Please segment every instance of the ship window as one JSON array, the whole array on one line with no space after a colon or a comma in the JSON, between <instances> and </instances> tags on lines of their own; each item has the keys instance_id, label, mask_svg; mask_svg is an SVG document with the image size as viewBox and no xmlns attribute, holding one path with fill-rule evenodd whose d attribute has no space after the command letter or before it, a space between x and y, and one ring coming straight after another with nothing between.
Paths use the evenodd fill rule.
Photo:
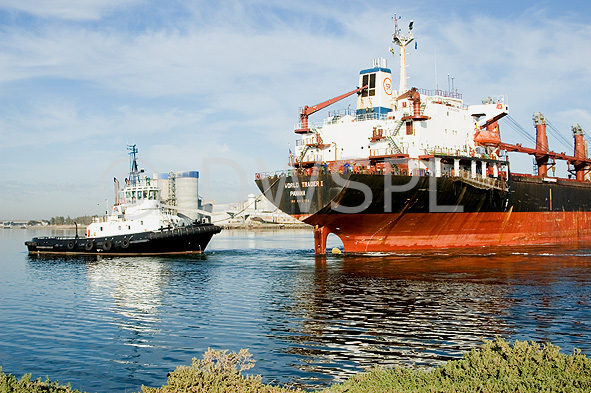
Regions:
<instances>
[{"instance_id":1,"label":"ship window","mask_svg":"<svg viewBox=\"0 0 591 393\"><path fill-rule=\"evenodd\" d=\"M375 96L376 75L377 74L373 73L371 74L367 74L363 75L362 81L362 85L364 86L368 86L368 89L364 90L362 93L362 97Z\"/></svg>"}]
</instances>

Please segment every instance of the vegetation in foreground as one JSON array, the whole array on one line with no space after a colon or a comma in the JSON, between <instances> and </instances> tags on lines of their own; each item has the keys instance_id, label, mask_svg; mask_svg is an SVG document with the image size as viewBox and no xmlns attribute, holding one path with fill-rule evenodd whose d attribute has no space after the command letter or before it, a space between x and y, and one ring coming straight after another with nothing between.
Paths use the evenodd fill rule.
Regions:
<instances>
[{"instance_id":1,"label":"vegetation in foreground","mask_svg":"<svg viewBox=\"0 0 591 393\"><path fill-rule=\"evenodd\" d=\"M44 382L40 378L32 381L31 374L24 375L20 380L12 375L7 375L2 372L2 368L0 366L0 393L76 393L80 393L79 391L71 388L70 385L59 385L57 381L51 382L48 377Z\"/></svg>"},{"instance_id":2,"label":"vegetation in foreground","mask_svg":"<svg viewBox=\"0 0 591 393\"><path fill-rule=\"evenodd\" d=\"M318 393L405 392L550 392L591 392L591 360L577 350L570 355L561 354L557 346L517 340L512 344L499 338L492 341L486 341L482 347L465 353L462 359L450 361L441 366L428 369L417 369L402 367L388 369L376 368L353 377L341 384L336 384L323 390ZM246 349L237 353L210 350L204 354L203 359L193 359L192 366L181 366L169 374L167 384L159 388L142 386L142 393L244 392L249 393L269 393L302 392L298 389L262 384L261 376L243 375L242 372L252 368L255 362ZM32 380L29 374L19 380L11 375L2 374L0 367L0 393L17 392L79 393L68 386L60 386L56 382Z\"/></svg>"}]
</instances>

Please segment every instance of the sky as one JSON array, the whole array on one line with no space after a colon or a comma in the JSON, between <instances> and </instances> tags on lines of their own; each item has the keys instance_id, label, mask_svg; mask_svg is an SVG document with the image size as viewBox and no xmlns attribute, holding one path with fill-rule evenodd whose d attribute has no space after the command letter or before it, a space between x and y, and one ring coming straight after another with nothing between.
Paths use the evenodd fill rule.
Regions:
<instances>
[{"instance_id":1,"label":"sky","mask_svg":"<svg viewBox=\"0 0 591 393\"><path fill-rule=\"evenodd\" d=\"M128 171L127 144L137 144L140 164L149 173L196 170L200 171L199 192L205 199L225 204L245 200L248 193L258 193L254 182L255 172L286 169L300 107L318 103L357 88L359 71L370 67L373 58L384 57L393 71L393 85L398 86L398 58L390 54L394 15L400 15L403 28L412 18L417 46L408 56L408 86L447 89L450 76L467 104L478 104L484 96L507 95L511 117L533 135L532 113L540 111L565 138L572 141L571 125L578 122L591 135L591 22L591 3L584 1L433 1L337 0L322 1L216 0L77 0L0 0L0 219L34 219L101 214L113 200L113 176L124 180ZM504 142L529 144L514 129L500 125ZM310 117L312 122L321 122L329 109L342 109L355 102L351 97ZM514 171L531 172L531 156L512 163ZM550 149L572 153L560 140L549 137Z\"/></svg>"}]
</instances>

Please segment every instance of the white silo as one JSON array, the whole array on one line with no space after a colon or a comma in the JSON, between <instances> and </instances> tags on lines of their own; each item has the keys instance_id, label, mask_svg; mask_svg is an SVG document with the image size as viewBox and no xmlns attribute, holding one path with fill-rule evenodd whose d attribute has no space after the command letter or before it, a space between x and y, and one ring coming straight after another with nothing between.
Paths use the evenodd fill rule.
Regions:
<instances>
[{"instance_id":1,"label":"white silo","mask_svg":"<svg viewBox=\"0 0 591 393\"><path fill-rule=\"evenodd\" d=\"M199 171L187 171L185 172L177 172L175 184L176 204L179 213L183 214L193 219L198 219L199 216L197 211L198 207L198 185Z\"/></svg>"},{"instance_id":2,"label":"white silo","mask_svg":"<svg viewBox=\"0 0 591 393\"><path fill-rule=\"evenodd\" d=\"M157 185L160 190L160 197L162 201L167 201L169 198L169 174L167 173L162 173L158 174L154 174L154 178L157 179Z\"/></svg>"}]
</instances>

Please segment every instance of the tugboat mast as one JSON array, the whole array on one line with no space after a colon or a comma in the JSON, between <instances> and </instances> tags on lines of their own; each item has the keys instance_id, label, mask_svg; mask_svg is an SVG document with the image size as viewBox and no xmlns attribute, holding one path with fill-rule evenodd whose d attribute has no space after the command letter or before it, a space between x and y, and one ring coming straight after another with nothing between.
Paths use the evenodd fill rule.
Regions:
<instances>
[{"instance_id":1,"label":"tugboat mast","mask_svg":"<svg viewBox=\"0 0 591 393\"><path fill-rule=\"evenodd\" d=\"M137 162L137 158L136 154L139 153L135 143L132 145L128 145L127 148L129 152L130 158L130 164L129 181L131 185L135 185L139 183L139 172Z\"/></svg>"},{"instance_id":2,"label":"tugboat mast","mask_svg":"<svg viewBox=\"0 0 591 393\"><path fill-rule=\"evenodd\" d=\"M398 95L405 93L408 89L407 88L406 63L406 52L405 48L414 38L412 32L414 21L415 20L411 20L409 24L409 30L408 35L404 36L400 34L400 30L402 30L398 28L398 20L402 18L395 14L394 19L395 24L395 28L392 41L395 44L399 46L401 50L400 57L400 81ZM394 56L394 50L392 47L390 50Z\"/></svg>"}]
</instances>

